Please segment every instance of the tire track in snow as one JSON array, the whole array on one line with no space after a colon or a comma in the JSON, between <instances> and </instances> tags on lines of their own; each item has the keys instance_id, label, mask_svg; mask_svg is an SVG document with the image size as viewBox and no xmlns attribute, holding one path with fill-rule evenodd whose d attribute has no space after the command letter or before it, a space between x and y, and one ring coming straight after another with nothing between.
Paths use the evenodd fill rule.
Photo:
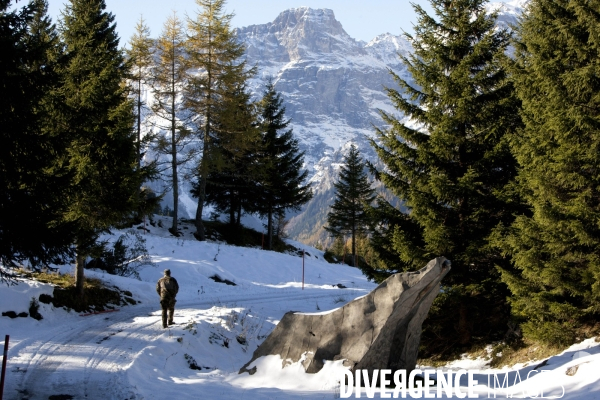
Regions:
<instances>
[{"instance_id":1,"label":"tire track in snow","mask_svg":"<svg viewBox=\"0 0 600 400\"><path fill-rule=\"evenodd\" d=\"M53 329L49 339L43 333L31 339L24 339L10 352L23 357L28 353L32 354L23 367L17 366L17 372L11 371L13 385L9 384L5 390L6 397L15 394L15 398L32 400L45 399L52 395L71 395L73 399L118 398L124 399L135 398L135 393L127 380L125 362L133 361L137 353L164 332L161 325L158 303L156 307L146 305L122 308L118 313L85 317L79 322L72 324L67 332L60 328ZM209 308L213 306L229 306L235 302L237 307L252 306L262 303L308 301L339 296L349 292L336 290L309 289L303 292L261 294L237 294L213 296L197 301L177 303L178 310L193 308ZM147 322L133 322L135 317L156 317Z\"/></svg>"},{"instance_id":2,"label":"tire track in snow","mask_svg":"<svg viewBox=\"0 0 600 400\"><path fill-rule=\"evenodd\" d=\"M34 355L30 360L16 390L21 394L21 399L47 399L50 395L67 394L77 398L95 398L87 396L87 385L90 381L91 375L100 377L102 370L87 368L90 362L94 363L96 359L102 360L106 345L101 340L114 331L113 326L131 320L143 312L147 313L153 309L149 305L137 308L124 309L105 318L100 317L90 320L83 320L79 322L68 332L57 333L40 345L38 340L20 350L20 354L30 350ZM110 375L103 378L104 387L110 387ZM145 325L138 326L128 323L136 331L146 329ZM116 348L116 342L111 348Z\"/></svg>"}]
</instances>

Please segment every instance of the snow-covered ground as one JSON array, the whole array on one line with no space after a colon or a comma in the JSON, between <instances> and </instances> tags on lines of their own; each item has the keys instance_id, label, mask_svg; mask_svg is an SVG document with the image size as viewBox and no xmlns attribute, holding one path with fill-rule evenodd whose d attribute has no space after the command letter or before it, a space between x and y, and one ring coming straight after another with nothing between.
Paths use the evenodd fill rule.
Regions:
<instances>
[{"instance_id":1,"label":"snow-covered ground","mask_svg":"<svg viewBox=\"0 0 600 400\"><path fill-rule=\"evenodd\" d=\"M163 229L147 225L146 245L156 265L142 268L140 281L87 270L86 275L97 277L124 290L131 291L140 304L122 307L116 312L85 316L40 303L40 312L45 319L0 317L0 339L10 335L4 399L46 399L50 398L97 399L332 399L340 396L339 382L344 370L341 361L328 363L318 374L306 374L299 363L289 364L282 370L282 360L277 356L264 357L254 362L259 365L257 374L238 374L240 367L250 360L253 352L287 311L315 312L333 309L374 289L375 285L367 281L357 269L326 263L320 251L292 241L293 246L305 249L305 284L302 290L302 258L295 254L284 254L258 249L236 247L214 242L197 242L191 238L192 227L183 230L184 237L173 238ZM542 361L500 370L489 369L483 360L460 360L443 370L480 369L473 377L479 382L474 391L482 398L494 397L488 386L488 375L494 383L494 373L502 386L505 375L510 389L496 390L496 398L532 397L543 388L545 397L560 396L564 387L564 399L600 399L600 345L591 338L548 360L545 365L533 370ZM18 286L0 286L0 311L27 312L32 297L38 298L41 293L52 294L51 285L21 280ZM174 325L167 329L162 329L155 285L165 268L169 268L180 285ZM214 282L209 277L216 274L237 284L232 286ZM574 376L566 375L567 368L580 365ZM467 376L462 376L459 384L464 388L467 384ZM64 266L63 272L73 272L72 267ZM348 289L338 289L336 284L343 284ZM162 225L169 226L165 217ZM377 388L375 398L381 396ZM368 397L363 388L362 397Z\"/></svg>"}]
</instances>

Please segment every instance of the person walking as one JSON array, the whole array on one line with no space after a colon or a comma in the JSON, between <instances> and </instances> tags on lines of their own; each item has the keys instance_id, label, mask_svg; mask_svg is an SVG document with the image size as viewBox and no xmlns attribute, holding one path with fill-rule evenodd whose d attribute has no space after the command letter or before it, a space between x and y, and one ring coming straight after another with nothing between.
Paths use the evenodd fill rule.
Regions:
<instances>
[{"instance_id":1,"label":"person walking","mask_svg":"<svg viewBox=\"0 0 600 400\"><path fill-rule=\"evenodd\" d=\"M168 326L173 324L174 309L176 301L175 297L178 293L179 287L177 280L171 276L171 271L168 269L164 269L164 276L157 281L156 290L160 298L160 302L162 310L162 320L163 328L167 328Z\"/></svg>"}]
</instances>

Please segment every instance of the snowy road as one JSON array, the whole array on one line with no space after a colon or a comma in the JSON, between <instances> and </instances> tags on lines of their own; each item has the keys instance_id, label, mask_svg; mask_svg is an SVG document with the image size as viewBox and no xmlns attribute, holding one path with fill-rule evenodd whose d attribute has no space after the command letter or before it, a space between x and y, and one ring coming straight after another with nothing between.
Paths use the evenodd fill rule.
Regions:
<instances>
[{"instance_id":1,"label":"snowy road","mask_svg":"<svg viewBox=\"0 0 600 400\"><path fill-rule=\"evenodd\" d=\"M132 294L142 304L124 307L117 312L82 317L73 312L40 303L41 322L30 318L0 318L0 335L10 334L10 343L4 400L38 399L193 400L200 398L224 400L272 400L330 399L339 396L339 378L346 370L340 361L328 362L318 374L306 374L301 363L272 356L262 357L256 375L238 374L239 368L251 359L253 352L287 311L318 312L334 309L372 290L376 285L366 279L358 269L325 262L323 251L306 247L307 257L213 243L164 237L165 233L153 227L155 235L148 235L147 244L157 265L140 270L140 280L115 276L91 270L85 273ZM511 382L510 393L526 390L564 388L567 399L600 399L600 344L591 338L547 360L536 376L522 383ZM0 311L26 312L33 298L54 293L51 285L24 280L15 286L0 285ZM158 300L154 288L164 268L169 268L180 284L174 327L162 329ZM483 384L488 373L506 374L507 370L491 370L484 359L463 359L449 365L445 368L483 370L477 390L481 398L488 397L489 387ZM525 377L541 360L514 366L511 373L520 372ZM210 279L215 275L234 281L238 286L228 286ZM567 376L565 370L578 365L577 376ZM62 273L74 273L66 265ZM301 277L305 282L305 290L301 290Z\"/></svg>"},{"instance_id":2,"label":"snowy road","mask_svg":"<svg viewBox=\"0 0 600 400\"><path fill-rule=\"evenodd\" d=\"M11 347L11 354L19 354L11 360L5 392L7 399L47 399L51 396L78 399L136 399L137 389L129 384L124 371L148 344L164 333L160 320L160 313L155 306L124 307L118 312L95 315L70 320L68 325L55 327L49 331L35 332ZM239 307L284 303L288 305L330 299L339 295L339 291L307 290L294 293L282 293L279 289L277 293L265 294L225 295L201 301L177 304L175 321L180 324L183 315L188 311L211 308L216 302L235 303ZM248 360L240 360L240 365Z\"/></svg>"}]
</instances>

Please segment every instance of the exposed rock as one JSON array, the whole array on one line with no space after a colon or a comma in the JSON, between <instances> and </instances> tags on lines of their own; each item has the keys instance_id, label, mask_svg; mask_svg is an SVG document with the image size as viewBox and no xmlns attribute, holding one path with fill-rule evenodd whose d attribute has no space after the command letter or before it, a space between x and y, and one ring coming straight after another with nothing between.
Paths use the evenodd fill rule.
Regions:
<instances>
[{"instance_id":1,"label":"exposed rock","mask_svg":"<svg viewBox=\"0 0 600 400\"><path fill-rule=\"evenodd\" d=\"M375 369L405 369L409 371L415 368L422 324L427 315L433 301L440 289L440 282L450 269L450 262L443 256L430 261L421 271L395 274L387 279L366 296L356 299L340 308L326 313L311 314L290 312L286 313L275 329L255 352L251 360L240 369L240 373L251 371L250 366L259 357L270 355L279 355L282 359L282 369L288 360L297 362L304 357L303 365L307 373L317 373L324 365L324 360L336 360L345 359L344 364L352 369L365 369L371 371Z\"/></svg>"},{"instance_id":2,"label":"exposed rock","mask_svg":"<svg viewBox=\"0 0 600 400\"><path fill-rule=\"evenodd\" d=\"M51 295L45 294L40 294L39 299L40 302L46 304L51 304L53 300L53 298Z\"/></svg>"},{"instance_id":3,"label":"exposed rock","mask_svg":"<svg viewBox=\"0 0 600 400\"><path fill-rule=\"evenodd\" d=\"M237 286L234 282L230 281L231 280L221 278L218 274L215 274L209 277L209 278L218 283L224 283L231 286Z\"/></svg>"},{"instance_id":4,"label":"exposed rock","mask_svg":"<svg viewBox=\"0 0 600 400\"><path fill-rule=\"evenodd\" d=\"M311 166L349 140L360 139L366 134L374 134L371 123L382 124L377 108L392 109L383 86L396 87L395 82L389 72L390 68L398 73L406 73L398 54L408 55L412 49L405 37L398 35L385 34L379 36L369 43L358 41L347 34L331 9L313 9L306 7L284 10L273 22L236 29L236 33L246 47L246 57L250 65L257 65L259 72L250 85L255 93L262 93L266 79L272 78L276 88L283 96L286 106L286 117L291 118L294 131L300 141L307 165ZM367 141L363 140L364 147L368 147Z\"/></svg>"},{"instance_id":5,"label":"exposed rock","mask_svg":"<svg viewBox=\"0 0 600 400\"><path fill-rule=\"evenodd\" d=\"M580 366L589 362L585 362L568 368L565 373L569 376L574 376L577 372Z\"/></svg>"},{"instance_id":6,"label":"exposed rock","mask_svg":"<svg viewBox=\"0 0 600 400\"><path fill-rule=\"evenodd\" d=\"M2 316L6 316L13 319L18 317L25 318L29 316L29 314L25 312L18 313L18 314L14 311L8 311L6 312L2 312Z\"/></svg>"}]
</instances>

